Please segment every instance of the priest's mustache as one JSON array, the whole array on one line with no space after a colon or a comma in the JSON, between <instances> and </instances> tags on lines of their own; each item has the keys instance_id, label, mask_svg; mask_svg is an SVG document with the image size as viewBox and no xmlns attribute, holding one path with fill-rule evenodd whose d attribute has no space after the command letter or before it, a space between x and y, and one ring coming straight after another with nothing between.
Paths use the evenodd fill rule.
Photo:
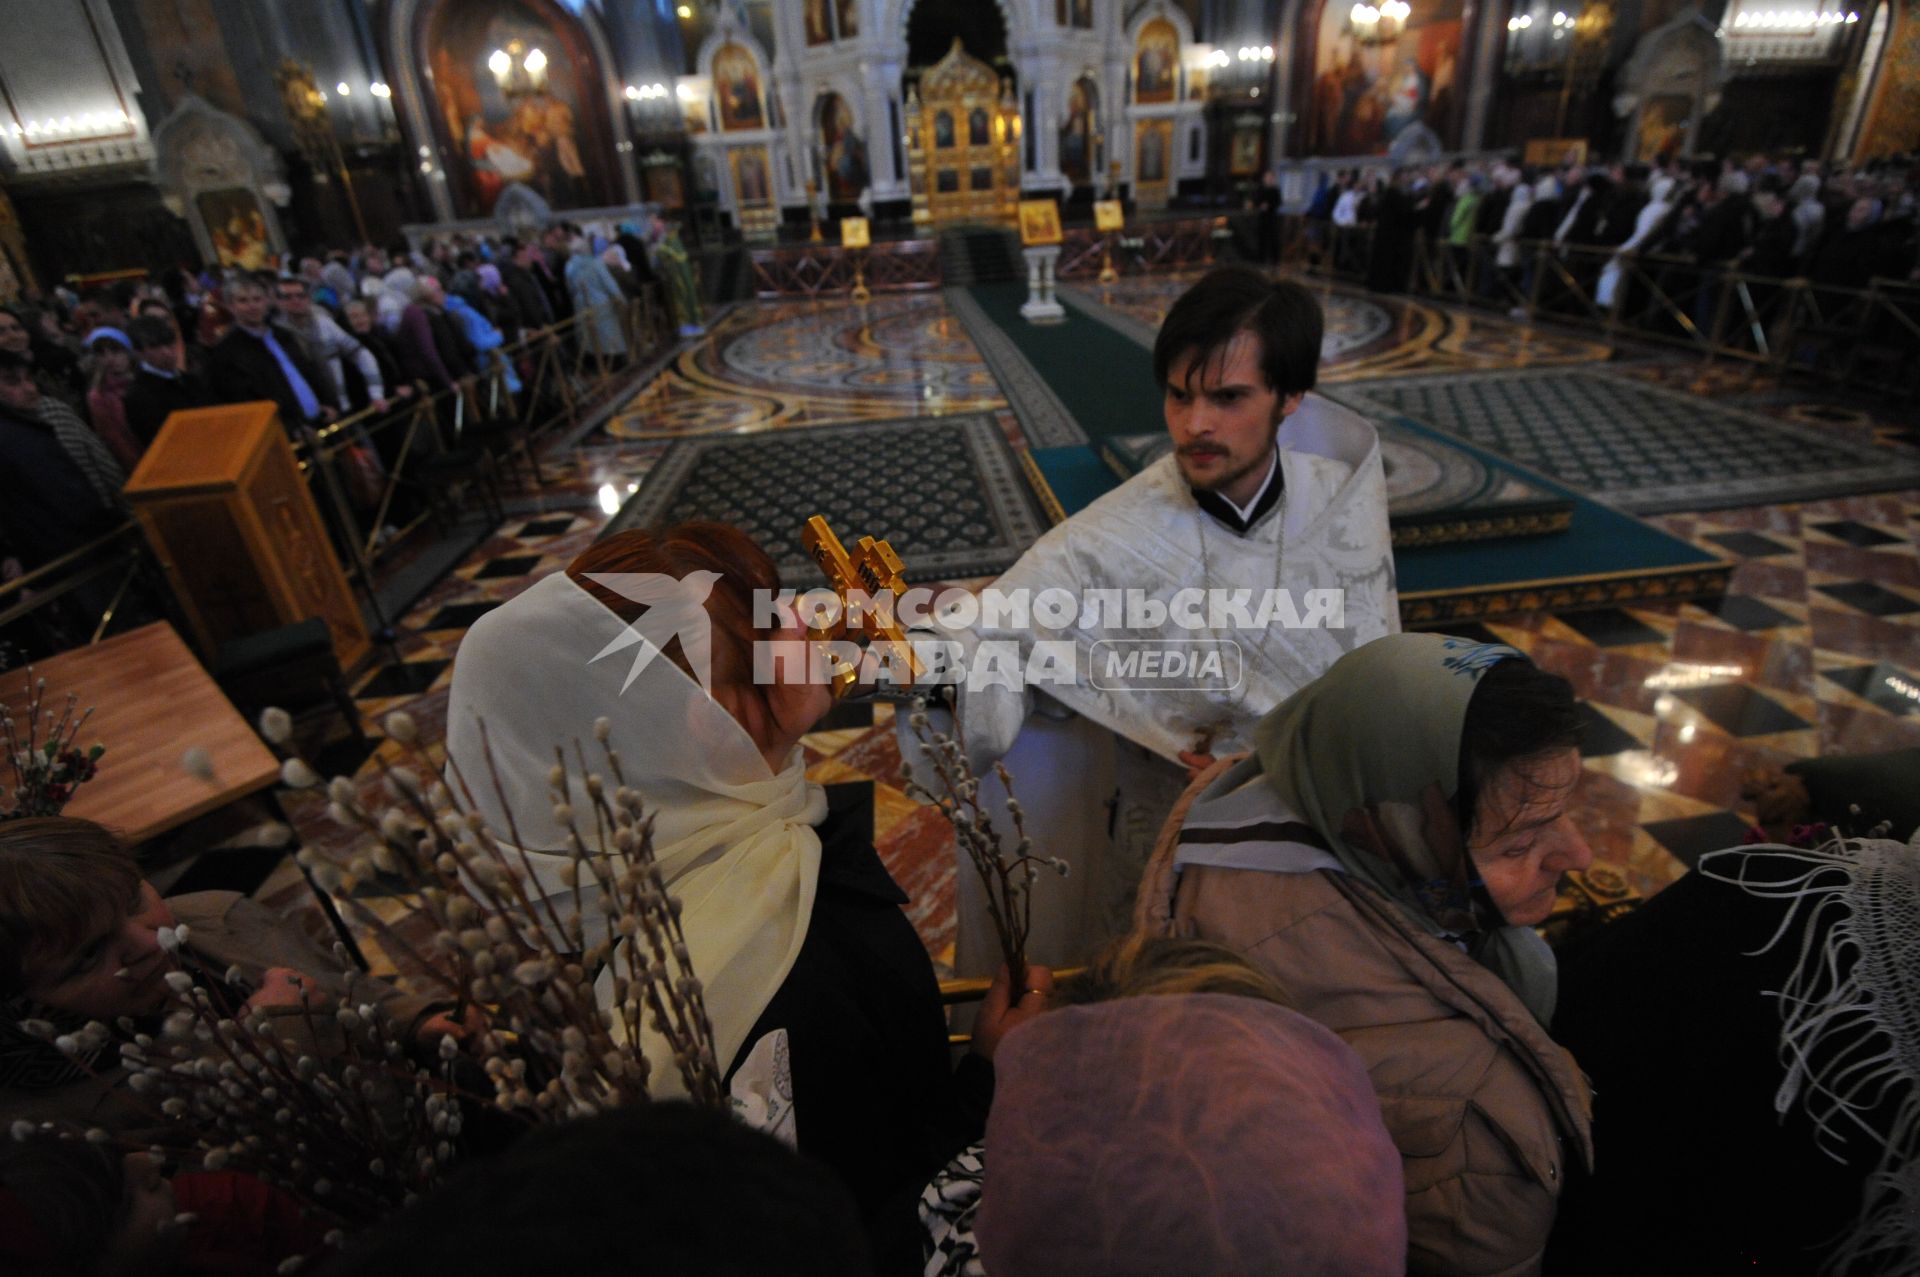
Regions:
<instances>
[{"instance_id":1,"label":"priest's mustache","mask_svg":"<svg viewBox=\"0 0 1920 1277\"><path fill-rule=\"evenodd\" d=\"M1176 450L1178 455L1187 457L1206 456L1223 456L1228 455L1228 449L1218 445L1208 444L1192 444L1181 446Z\"/></svg>"}]
</instances>

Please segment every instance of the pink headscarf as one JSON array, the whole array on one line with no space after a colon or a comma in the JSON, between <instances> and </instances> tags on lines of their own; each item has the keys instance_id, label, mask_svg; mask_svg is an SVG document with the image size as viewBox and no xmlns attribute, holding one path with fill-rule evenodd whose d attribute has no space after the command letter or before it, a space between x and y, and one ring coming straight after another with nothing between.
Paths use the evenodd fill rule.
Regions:
<instances>
[{"instance_id":1,"label":"pink headscarf","mask_svg":"<svg viewBox=\"0 0 1920 1277\"><path fill-rule=\"evenodd\" d=\"M975 1233L986 1271L994 1277L1030 1277L1066 1273L1127 1277L1180 1273L1196 1277L1367 1277L1405 1273L1407 1242L1402 1166L1362 1062L1334 1033L1291 1010L1245 997L1199 994L1131 998L1049 1012L1008 1035L996 1058L996 1090L985 1142L985 1172Z\"/></svg>"}]
</instances>

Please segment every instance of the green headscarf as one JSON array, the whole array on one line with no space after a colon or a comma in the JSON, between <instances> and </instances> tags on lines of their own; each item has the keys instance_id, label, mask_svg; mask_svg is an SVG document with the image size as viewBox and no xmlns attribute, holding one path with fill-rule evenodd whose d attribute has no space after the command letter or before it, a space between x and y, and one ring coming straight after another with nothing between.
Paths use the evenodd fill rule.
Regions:
<instances>
[{"instance_id":1,"label":"green headscarf","mask_svg":"<svg viewBox=\"0 0 1920 1277\"><path fill-rule=\"evenodd\" d=\"M1319 832L1347 872L1387 896L1428 933L1465 944L1470 955L1501 977L1545 1026L1550 1023L1558 984L1553 953L1530 927L1508 925L1482 884L1456 812L1462 727L1480 674L1503 660L1528 658L1512 647L1431 634L1405 633L1383 637L1347 654L1263 719L1254 732L1255 752L1267 780L1297 815Z\"/></svg>"}]
</instances>

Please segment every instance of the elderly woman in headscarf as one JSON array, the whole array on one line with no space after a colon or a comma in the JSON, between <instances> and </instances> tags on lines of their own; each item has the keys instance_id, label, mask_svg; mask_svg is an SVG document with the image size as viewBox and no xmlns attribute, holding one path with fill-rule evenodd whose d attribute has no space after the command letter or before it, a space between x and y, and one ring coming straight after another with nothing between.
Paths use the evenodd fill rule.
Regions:
<instances>
[{"instance_id":1,"label":"elderly woman in headscarf","mask_svg":"<svg viewBox=\"0 0 1920 1277\"><path fill-rule=\"evenodd\" d=\"M379 280L379 291L374 294L378 324L392 337L400 359L402 373L407 381L426 383L431 392L454 390L469 372L451 332L436 333L433 318L419 300L422 285L413 271L398 267Z\"/></svg>"},{"instance_id":2,"label":"elderly woman in headscarf","mask_svg":"<svg viewBox=\"0 0 1920 1277\"><path fill-rule=\"evenodd\" d=\"M341 260L334 259L327 262L320 270L321 285L313 292L316 299L331 307L337 313L342 312L347 304L358 292L351 269Z\"/></svg>"},{"instance_id":3,"label":"elderly woman in headscarf","mask_svg":"<svg viewBox=\"0 0 1920 1277\"><path fill-rule=\"evenodd\" d=\"M1217 764L1199 777L1176 806L1142 885L1136 922L1143 931L1199 936L1237 949L1290 990L1298 1010L1338 1033L1365 1061L1404 1165L1411 1271L1425 1275L1537 1272L1562 1188L1571 1169L1590 1163L1590 1098L1574 1058L1548 1035L1557 988L1554 955L1531 928L1549 916L1562 874L1588 865L1592 854L1565 814L1581 772L1575 702L1566 681L1544 673L1513 648L1425 633L1383 637L1348 654L1261 720L1253 754Z\"/></svg>"},{"instance_id":4,"label":"elderly woman in headscarf","mask_svg":"<svg viewBox=\"0 0 1920 1277\"><path fill-rule=\"evenodd\" d=\"M595 256L584 237L574 237L569 246L570 255L565 268L565 281L578 322L576 331L589 352L604 357L624 358L627 350L621 316L626 297L605 264Z\"/></svg>"},{"instance_id":5,"label":"elderly woman in headscarf","mask_svg":"<svg viewBox=\"0 0 1920 1277\"><path fill-rule=\"evenodd\" d=\"M979 1058L952 1070L933 966L901 907L907 900L873 850L871 811L808 780L800 740L832 705L821 671L782 658L810 653L800 621L776 603L780 581L774 561L738 529L698 523L609 537L473 625L460 644L448 707L448 751L497 829L511 820L533 863L532 891L582 920L588 946L608 935L594 890L562 879L567 840L548 790L554 749L601 735L651 816L654 854L680 911L688 952L703 987L719 1060L740 1107L760 1125L797 1132L797 1147L842 1177L865 1212L879 1251L919 1262L912 1198L948 1156L977 1135L991 1076ZM1038 1010L1043 996L1028 992L1012 1010L1003 979L975 1034L976 1051L989 1055L1007 1027ZM580 811L592 809L584 787L570 799ZM656 1096L675 1084L670 1071L655 1083Z\"/></svg>"},{"instance_id":6,"label":"elderly woman in headscarf","mask_svg":"<svg viewBox=\"0 0 1920 1277\"><path fill-rule=\"evenodd\" d=\"M625 248L616 243L607 245L600 254L600 258L625 296L629 298L639 298L643 293L632 269Z\"/></svg>"}]
</instances>

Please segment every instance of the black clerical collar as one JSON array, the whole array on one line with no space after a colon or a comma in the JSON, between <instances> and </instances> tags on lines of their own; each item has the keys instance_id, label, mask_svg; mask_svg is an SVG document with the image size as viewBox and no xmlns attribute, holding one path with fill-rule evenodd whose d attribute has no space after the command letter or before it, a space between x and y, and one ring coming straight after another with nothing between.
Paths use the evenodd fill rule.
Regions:
<instances>
[{"instance_id":1,"label":"black clerical collar","mask_svg":"<svg viewBox=\"0 0 1920 1277\"><path fill-rule=\"evenodd\" d=\"M1284 481L1278 462L1278 449L1276 446L1265 483L1251 504L1243 510L1217 492L1193 490L1194 499L1202 510L1237 533L1244 534L1274 508L1283 493Z\"/></svg>"}]
</instances>

